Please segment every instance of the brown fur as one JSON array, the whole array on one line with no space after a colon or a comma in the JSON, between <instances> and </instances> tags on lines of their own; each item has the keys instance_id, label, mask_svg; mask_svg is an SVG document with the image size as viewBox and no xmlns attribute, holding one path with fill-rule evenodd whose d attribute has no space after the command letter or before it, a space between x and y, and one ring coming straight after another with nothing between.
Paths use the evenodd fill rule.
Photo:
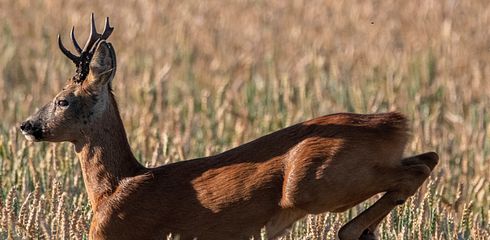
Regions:
<instances>
[{"instance_id":1,"label":"brown fur","mask_svg":"<svg viewBox=\"0 0 490 240\"><path fill-rule=\"evenodd\" d=\"M136 160L131 151L115 100L109 87L116 69L115 54L111 45L102 40L98 45L87 79L81 84L72 82L48 104L22 124L21 129L28 139L48 141L69 141L73 143L81 163L86 190L94 213L90 230L90 239L162 239L169 233L178 234L184 239L247 239L252 236L259 237L261 228L265 226L269 238L279 237L292 223L308 214L327 212L342 212L378 193L387 192L384 196L368 209L342 227L339 233L339 239L372 239L378 224L395 206L404 202L406 198L414 194L437 164L438 156L434 152L403 159L402 155L409 136L406 117L399 113L370 114L366 115L342 113L324 116L288 127L217 155L175 163L155 168L145 168ZM70 104L67 108L55 104L59 99L66 99Z\"/></svg>"}]
</instances>

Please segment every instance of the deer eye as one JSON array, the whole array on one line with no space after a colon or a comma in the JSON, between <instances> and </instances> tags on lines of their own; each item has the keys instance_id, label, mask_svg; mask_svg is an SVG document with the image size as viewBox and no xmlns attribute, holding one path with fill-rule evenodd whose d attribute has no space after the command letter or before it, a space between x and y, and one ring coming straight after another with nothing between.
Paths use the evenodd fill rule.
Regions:
<instances>
[{"instance_id":1,"label":"deer eye","mask_svg":"<svg viewBox=\"0 0 490 240\"><path fill-rule=\"evenodd\" d=\"M70 103L66 100L59 100L56 102L58 106L63 107L67 107L69 104Z\"/></svg>"}]
</instances>

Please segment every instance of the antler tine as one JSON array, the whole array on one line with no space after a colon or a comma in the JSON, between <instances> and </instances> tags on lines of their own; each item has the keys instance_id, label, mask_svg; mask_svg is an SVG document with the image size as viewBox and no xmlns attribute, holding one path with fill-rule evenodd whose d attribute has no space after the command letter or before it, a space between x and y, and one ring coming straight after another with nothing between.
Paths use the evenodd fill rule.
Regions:
<instances>
[{"instance_id":1,"label":"antler tine","mask_svg":"<svg viewBox=\"0 0 490 240\"><path fill-rule=\"evenodd\" d=\"M62 42L60 35L58 33L58 44L60 49L64 54L66 56L76 64L80 61L79 57L75 55L65 48Z\"/></svg>"},{"instance_id":2,"label":"antler tine","mask_svg":"<svg viewBox=\"0 0 490 240\"><path fill-rule=\"evenodd\" d=\"M92 13L91 16L91 28L89 37L83 49L83 52L85 52L89 51L92 47L93 44L98 40L100 36L97 32L95 24L94 13Z\"/></svg>"},{"instance_id":3,"label":"antler tine","mask_svg":"<svg viewBox=\"0 0 490 240\"><path fill-rule=\"evenodd\" d=\"M71 34L70 32L72 42L77 52L80 54L82 53L82 48L81 48L76 40L74 32L74 25L71 30Z\"/></svg>"},{"instance_id":4,"label":"antler tine","mask_svg":"<svg viewBox=\"0 0 490 240\"><path fill-rule=\"evenodd\" d=\"M110 26L109 19L107 16L105 23L104 30L102 34L98 33L96 28L95 21L95 16L93 12L91 15L91 24L90 33L88 38L82 50L76 39L73 26L70 34L72 42L76 50L80 54L78 57L65 48L61 40L60 34L58 37L58 44L60 49L68 58L74 62L77 67L76 74L73 78L74 83L79 83L83 82L89 72L89 65L95 52L95 49L100 41L106 40L110 35L114 28Z\"/></svg>"},{"instance_id":5,"label":"antler tine","mask_svg":"<svg viewBox=\"0 0 490 240\"><path fill-rule=\"evenodd\" d=\"M109 17L106 17L105 21L104 28L103 32L101 36L101 39L106 40L111 34L114 29L114 28L110 26L109 19Z\"/></svg>"},{"instance_id":6,"label":"antler tine","mask_svg":"<svg viewBox=\"0 0 490 240\"><path fill-rule=\"evenodd\" d=\"M91 44L90 48L86 49L88 50L89 54L93 54L94 51L100 41L105 40L110 36L114 28L110 26L109 19L109 17L106 17L104 27L102 34L97 33L98 39L91 43Z\"/></svg>"}]
</instances>

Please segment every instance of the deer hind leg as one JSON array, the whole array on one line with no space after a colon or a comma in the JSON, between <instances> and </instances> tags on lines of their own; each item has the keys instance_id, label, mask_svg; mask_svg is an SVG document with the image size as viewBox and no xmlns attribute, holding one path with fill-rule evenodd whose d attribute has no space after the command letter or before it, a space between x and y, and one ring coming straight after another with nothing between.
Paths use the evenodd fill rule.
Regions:
<instances>
[{"instance_id":1,"label":"deer hind leg","mask_svg":"<svg viewBox=\"0 0 490 240\"><path fill-rule=\"evenodd\" d=\"M376 239L375 232L379 224L390 211L398 205L403 204L407 198L413 195L428 177L438 161L438 156L436 153L430 152L408 158L402 159L402 165L393 175L394 177L398 176L395 186L388 191L374 204L355 218L340 228L338 235L341 240L364 239L362 240Z\"/></svg>"},{"instance_id":2,"label":"deer hind leg","mask_svg":"<svg viewBox=\"0 0 490 240\"><path fill-rule=\"evenodd\" d=\"M429 168L431 172L434 169L438 162L438 157L437 153L433 152L429 152L423 154L403 159L402 161L402 165L405 166L409 166L424 165ZM382 216L381 216L376 220L366 229L364 231L361 236L361 239L376 239L374 233L380 223L386 216L389 212L388 213ZM423 170L426 167L422 167Z\"/></svg>"},{"instance_id":3,"label":"deer hind leg","mask_svg":"<svg viewBox=\"0 0 490 240\"><path fill-rule=\"evenodd\" d=\"M439 158L437 153L433 152L428 152L422 154L403 159L402 160L402 165L405 166L412 166L423 165L428 166L431 172L437 164Z\"/></svg>"}]
</instances>

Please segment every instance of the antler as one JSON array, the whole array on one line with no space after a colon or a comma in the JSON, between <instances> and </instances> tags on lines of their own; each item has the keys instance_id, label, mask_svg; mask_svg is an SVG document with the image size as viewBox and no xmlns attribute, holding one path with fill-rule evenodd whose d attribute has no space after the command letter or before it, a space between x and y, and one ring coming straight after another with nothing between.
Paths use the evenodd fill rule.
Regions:
<instances>
[{"instance_id":1,"label":"antler","mask_svg":"<svg viewBox=\"0 0 490 240\"><path fill-rule=\"evenodd\" d=\"M83 49L82 53L88 51L92 50L92 49L95 44L96 43L101 40L105 40L109 37L112 32L114 28L109 26L109 18L107 17L105 21L105 26L102 34L97 33L96 27L95 24L94 14L92 12L91 19L91 28L89 37Z\"/></svg>"},{"instance_id":2,"label":"antler","mask_svg":"<svg viewBox=\"0 0 490 240\"><path fill-rule=\"evenodd\" d=\"M64 47L60 35L58 35L58 44L60 49L63 53L67 57L74 62L77 67L77 73L74 78L75 82L79 83L83 81L88 73L88 66L93 56L95 50L95 46L102 40L106 40L111 34L114 28L110 26L109 21L109 17L106 18L105 23L104 29L102 34L98 33L96 29L94 13L91 13L91 28L90 32L89 37L82 50L75 37L74 28L73 26L70 34L72 42L76 50L80 55L78 56L72 53Z\"/></svg>"}]
</instances>

